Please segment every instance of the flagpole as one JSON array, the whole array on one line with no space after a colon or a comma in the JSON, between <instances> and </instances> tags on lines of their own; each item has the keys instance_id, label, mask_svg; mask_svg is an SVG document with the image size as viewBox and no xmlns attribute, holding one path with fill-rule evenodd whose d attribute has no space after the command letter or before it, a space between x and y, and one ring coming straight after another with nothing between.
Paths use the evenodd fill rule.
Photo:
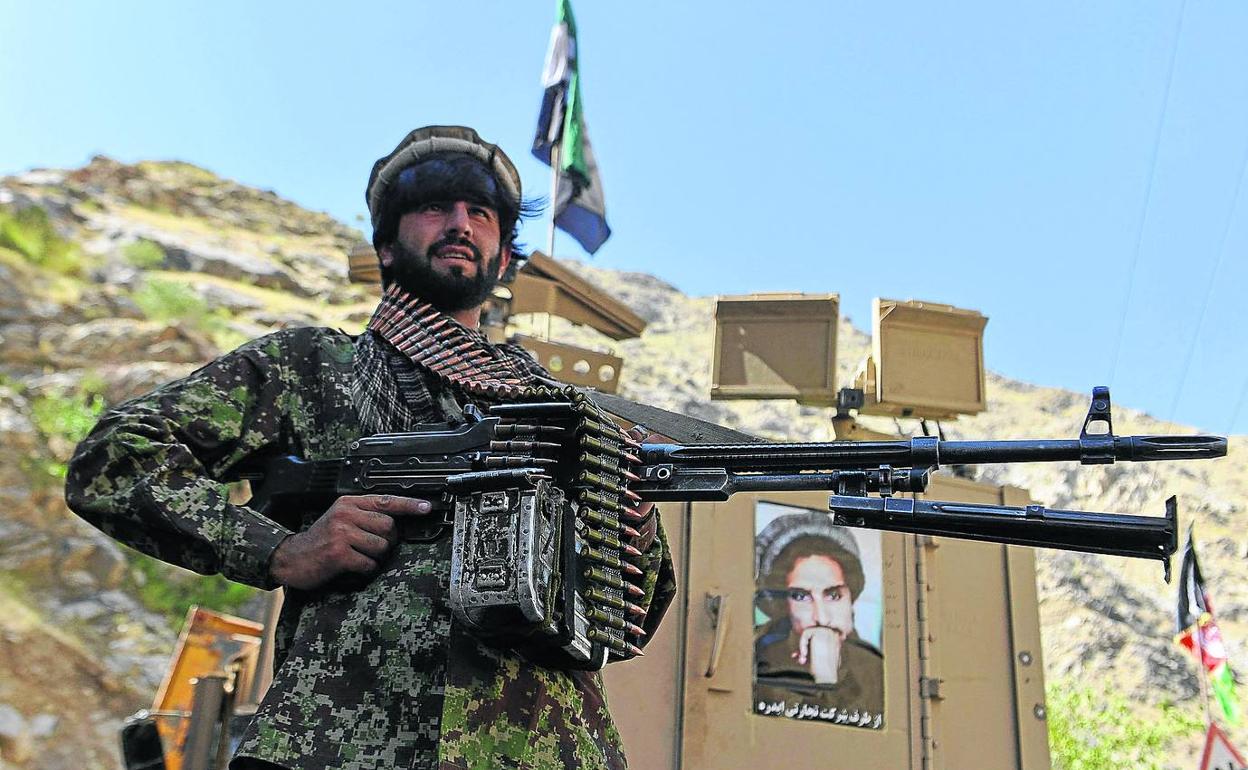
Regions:
<instances>
[{"instance_id":1,"label":"flagpole","mask_svg":"<svg viewBox=\"0 0 1248 770\"><path fill-rule=\"evenodd\" d=\"M551 214L548 233L547 250L547 256L553 259L555 255L556 210L558 202L557 196L560 171L562 136L560 140L555 142L551 151L551 160L550 164L552 171L550 202L550 210Z\"/></svg>"},{"instance_id":2,"label":"flagpole","mask_svg":"<svg viewBox=\"0 0 1248 770\"><path fill-rule=\"evenodd\" d=\"M1211 700L1207 678L1208 672L1204 662L1203 645L1203 631L1201 621L1205 618L1201 617L1197 620L1195 633L1193 639L1198 662L1200 690L1206 718L1206 728L1213 724Z\"/></svg>"},{"instance_id":3,"label":"flagpole","mask_svg":"<svg viewBox=\"0 0 1248 770\"><path fill-rule=\"evenodd\" d=\"M559 174L561 159L561 153L562 137L552 145L550 164L552 171L550 201L550 218L547 243L547 256L554 260L555 253L556 215ZM546 312L546 329L545 338L548 342L551 338L551 312Z\"/></svg>"}]
</instances>

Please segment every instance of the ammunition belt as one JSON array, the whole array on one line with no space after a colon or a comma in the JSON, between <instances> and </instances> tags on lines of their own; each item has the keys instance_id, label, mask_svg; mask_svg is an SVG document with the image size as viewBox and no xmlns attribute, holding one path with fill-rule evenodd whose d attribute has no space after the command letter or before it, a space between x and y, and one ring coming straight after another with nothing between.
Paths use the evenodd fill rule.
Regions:
<instances>
[{"instance_id":1,"label":"ammunition belt","mask_svg":"<svg viewBox=\"0 0 1248 770\"><path fill-rule=\"evenodd\" d=\"M640 554L628 541L638 536L633 526L643 518L636 506L641 499L628 488L641 461L632 453L638 445L586 396L570 386L536 385L543 373L528 356L507 345L495 346L428 304L393 285L388 288L368 326L409 359L470 399L489 405L489 415L500 419L482 480L466 494L455 494L451 600L460 618L486 637L502 638L522 647L535 640L557 649L555 664L599 669L609 657L624 658L638 655L644 631L634 622L643 617ZM530 624L521 632L508 631L511 626ZM539 649L533 657L546 659Z\"/></svg>"},{"instance_id":2,"label":"ammunition belt","mask_svg":"<svg viewBox=\"0 0 1248 770\"><path fill-rule=\"evenodd\" d=\"M489 407L489 416L500 418L488 460L503 478L510 479L516 500L507 497L513 492L478 492L457 504L452 603L483 637L517 636L515 619L495 612L501 602L469 586L528 585L525 618L539 627L537 634L530 630L509 641L540 663L596 670L609 660L638 656L645 631L640 627L643 571L637 563L643 554L629 542L640 536L634 526L645 518L637 508L641 498L629 489L640 461L633 452L639 445L583 394L568 386L528 386L509 394L513 402ZM566 510L568 519L551 525L549 537L523 537L543 528L542 505ZM500 538L501 524L483 524L510 506L519 525L507 525L519 533ZM555 552L549 581L543 574L541 550L549 545ZM509 551L510 567L498 567L488 556ZM534 566L514 566L518 560Z\"/></svg>"}]
</instances>

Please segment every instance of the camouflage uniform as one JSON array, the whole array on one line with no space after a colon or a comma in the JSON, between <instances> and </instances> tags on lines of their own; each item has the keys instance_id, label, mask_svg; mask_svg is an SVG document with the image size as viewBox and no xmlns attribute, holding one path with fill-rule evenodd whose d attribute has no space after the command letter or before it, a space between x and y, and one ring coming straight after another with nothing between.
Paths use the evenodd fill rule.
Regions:
<instances>
[{"instance_id":1,"label":"camouflage uniform","mask_svg":"<svg viewBox=\"0 0 1248 770\"><path fill-rule=\"evenodd\" d=\"M610 718L598 674L541 668L508 651L487 647L456 626L447 603L450 538L432 544L400 542L378 576L359 590L288 591L277 633L277 671L270 691L245 736L231 767L345 768L625 768L620 738ZM323 511L284 512L276 522L228 501L225 486L213 480L253 454L276 452L317 459L343 456L350 441L365 432L352 397L354 338L336 330L305 328L279 332L252 342L182 379L111 410L79 449L70 467L66 496L75 512L118 540L159 558L205 574L216 573L253 586L273 588L267 565L276 546L293 530L308 527ZM660 531L643 559L650 612L642 626L653 631L674 590L670 554ZM455 404L437 379L425 375L422 383L428 394L421 422L444 421Z\"/></svg>"}]
</instances>

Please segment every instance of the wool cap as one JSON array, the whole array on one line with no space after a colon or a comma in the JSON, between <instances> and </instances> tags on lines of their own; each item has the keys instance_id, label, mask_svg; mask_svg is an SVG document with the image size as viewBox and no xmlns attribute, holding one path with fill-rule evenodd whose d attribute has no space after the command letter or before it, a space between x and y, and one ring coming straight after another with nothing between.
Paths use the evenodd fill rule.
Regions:
<instances>
[{"instance_id":1,"label":"wool cap","mask_svg":"<svg viewBox=\"0 0 1248 770\"><path fill-rule=\"evenodd\" d=\"M451 153L468 155L477 159L490 170L504 193L518 203L521 199L521 183L518 171L504 152L496 145L484 141L473 128L461 126L427 126L411 131L391 153L380 159L373 166L366 190L366 199L373 227L377 228L387 190L404 169L432 156Z\"/></svg>"},{"instance_id":2,"label":"wool cap","mask_svg":"<svg viewBox=\"0 0 1248 770\"><path fill-rule=\"evenodd\" d=\"M798 558L811 555L824 555L834 559L841 565L850 594L855 600L862 593L865 581L858 544L851 532L832 523L832 518L828 513L812 512L779 516L768 524L756 538L756 566L760 584L772 588L783 588L787 575L775 574L776 565L785 561L782 557L793 549L801 549Z\"/></svg>"}]
</instances>

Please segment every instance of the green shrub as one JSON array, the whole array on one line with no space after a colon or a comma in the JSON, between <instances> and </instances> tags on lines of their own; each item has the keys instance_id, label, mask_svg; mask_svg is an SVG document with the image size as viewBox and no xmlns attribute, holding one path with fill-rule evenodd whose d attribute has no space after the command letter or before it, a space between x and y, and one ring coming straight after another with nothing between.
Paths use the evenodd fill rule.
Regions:
<instances>
[{"instance_id":1,"label":"green shrub","mask_svg":"<svg viewBox=\"0 0 1248 770\"><path fill-rule=\"evenodd\" d=\"M85 370L80 376L77 387L79 392L93 396L104 393L108 387L108 383L105 379L98 371L92 370Z\"/></svg>"},{"instance_id":2,"label":"green shrub","mask_svg":"<svg viewBox=\"0 0 1248 770\"><path fill-rule=\"evenodd\" d=\"M210 337L215 345L222 350L232 350L251 338L235 330L230 326L231 316L224 308L212 308L187 285L177 281L160 278L148 278L132 296L135 303L149 319L166 323L179 322Z\"/></svg>"},{"instance_id":3,"label":"green shrub","mask_svg":"<svg viewBox=\"0 0 1248 770\"><path fill-rule=\"evenodd\" d=\"M31 592L25 576L14 571L8 570L0 570L0 595L8 595L24 603L32 604Z\"/></svg>"},{"instance_id":4,"label":"green shrub","mask_svg":"<svg viewBox=\"0 0 1248 770\"><path fill-rule=\"evenodd\" d=\"M30 404L32 422L41 435L46 439L50 455L25 458L25 466L36 479L51 485L62 485L66 475L68 459L74 448L93 428L106 405L101 395L80 389L72 394L53 393L37 396Z\"/></svg>"},{"instance_id":5,"label":"green shrub","mask_svg":"<svg viewBox=\"0 0 1248 770\"><path fill-rule=\"evenodd\" d=\"M32 419L37 429L46 437L58 437L75 444L82 440L96 423L105 406L103 397L97 393L84 393L70 395L48 394L37 397L31 405Z\"/></svg>"},{"instance_id":6,"label":"green shrub","mask_svg":"<svg viewBox=\"0 0 1248 770\"><path fill-rule=\"evenodd\" d=\"M149 319L163 322L182 321L192 325L198 325L209 312L207 303L201 298L186 284L161 278L148 278L133 294L132 299L140 309Z\"/></svg>"},{"instance_id":7,"label":"green shrub","mask_svg":"<svg viewBox=\"0 0 1248 770\"><path fill-rule=\"evenodd\" d=\"M29 403L29 416L38 434L45 440L46 452L19 457L19 463L35 482L41 486L56 487L63 485L67 468L67 462L75 447L93 428L106 406L102 393L107 385L97 372L86 372L72 390L46 393L31 397ZM24 393L25 389L20 381L7 377L0 377L0 384L18 393Z\"/></svg>"},{"instance_id":8,"label":"green shrub","mask_svg":"<svg viewBox=\"0 0 1248 770\"><path fill-rule=\"evenodd\" d=\"M14 250L38 267L61 275L78 276L82 274L84 263L82 254L76 245L58 236L45 210L37 207L28 207L15 212L0 208L0 246Z\"/></svg>"},{"instance_id":9,"label":"green shrub","mask_svg":"<svg viewBox=\"0 0 1248 770\"><path fill-rule=\"evenodd\" d=\"M142 577L136 583L135 589L140 600L148 610L165 615L173 630L178 631L190 606L198 606L222 612L235 613L256 594L256 589L231 581L219 575L203 576L167 564L128 548L127 553L132 569Z\"/></svg>"},{"instance_id":10,"label":"green shrub","mask_svg":"<svg viewBox=\"0 0 1248 770\"><path fill-rule=\"evenodd\" d=\"M160 245L152 241L144 239L139 239L125 246L122 251L122 255L130 265L143 269L154 269L163 265L166 258L166 253Z\"/></svg>"},{"instance_id":11,"label":"green shrub","mask_svg":"<svg viewBox=\"0 0 1248 770\"><path fill-rule=\"evenodd\" d=\"M228 351L236 349L252 339L252 337L237 330L229 325L229 316L223 311L216 311L208 320L208 332L215 346L222 351Z\"/></svg>"},{"instance_id":12,"label":"green shrub","mask_svg":"<svg viewBox=\"0 0 1248 770\"><path fill-rule=\"evenodd\" d=\"M1125 698L1067 680L1050 682L1047 688L1047 720L1052 767L1056 770L1162 770L1166 751L1175 739L1199 733L1204 727L1203 720L1189 709L1182 709L1164 703L1152 717L1133 711Z\"/></svg>"}]
</instances>

